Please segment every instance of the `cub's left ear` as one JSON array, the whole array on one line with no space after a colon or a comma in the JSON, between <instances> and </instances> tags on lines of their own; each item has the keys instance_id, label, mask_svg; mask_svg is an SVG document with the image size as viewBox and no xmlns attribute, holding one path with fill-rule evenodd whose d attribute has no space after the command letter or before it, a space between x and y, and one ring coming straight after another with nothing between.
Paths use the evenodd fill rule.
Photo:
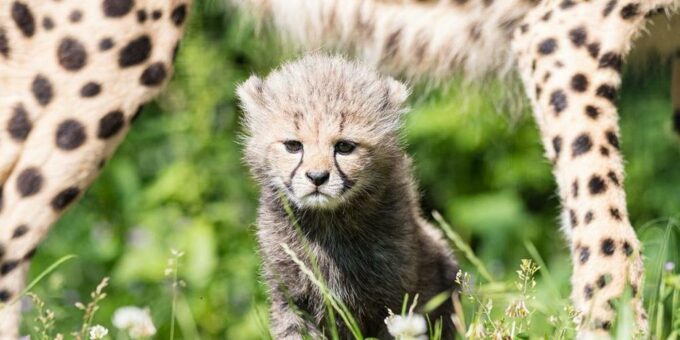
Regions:
<instances>
[{"instance_id":1,"label":"cub's left ear","mask_svg":"<svg viewBox=\"0 0 680 340\"><path fill-rule=\"evenodd\" d=\"M263 109L265 105L264 102L264 82L258 76L253 76L237 87L237 96L241 103L241 107L248 116L252 115Z\"/></svg>"},{"instance_id":2,"label":"cub's left ear","mask_svg":"<svg viewBox=\"0 0 680 340\"><path fill-rule=\"evenodd\" d=\"M409 87L403 83L392 78L387 78L386 83L388 93L387 98L389 101L389 106L393 109L401 111L404 103L407 99L410 93Z\"/></svg>"}]
</instances>

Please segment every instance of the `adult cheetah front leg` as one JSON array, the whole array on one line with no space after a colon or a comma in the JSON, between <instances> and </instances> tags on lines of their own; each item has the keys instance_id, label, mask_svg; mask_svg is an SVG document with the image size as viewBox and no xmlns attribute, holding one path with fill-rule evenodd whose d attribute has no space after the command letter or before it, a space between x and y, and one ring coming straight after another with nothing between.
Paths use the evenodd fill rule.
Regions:
<instances>
[{"instance_id":1,"label":"adult cheetah front leg","mask_svg":"<svg viewBox=\"0 0 680 340\"><path fill-rule=\"evenodd\" d=\"M582 313L583 321L579 327L579 338L607 336L615 318L614 301L623 295L626 287L630 287L633 295L631 302L639 331L646 331L646 318L641 296L643 273L640 243L628 219L623 181L623 167L619 144L618 114L615 102L621 79L620 74L623 59L644 21L644 13L660 5L668 5L670 1L555 1L533 9L515 35L513 45L527 93L531 100L548 158L552 161L563 207L563 229L570 239L573 258L572 299L578 311Z\"/></svg>"},{"instance_id":2,"label":"adult cheetah front leg","mask_svg":"<svg viewBox=\"0 0 680 340\"><path fill-rule=\"evenodd\" d=\"M18 339L19 304L15 302L24 286L30 258L52 225L71 203L75 201L97 176L101 167L123 139L139 107L158 93L172 72L172 61L183 30L183 26L191 0L90 0L86 1L2 0L0 6L0 199L0 305L0 339Z\"/></svg>"}]
</instances>

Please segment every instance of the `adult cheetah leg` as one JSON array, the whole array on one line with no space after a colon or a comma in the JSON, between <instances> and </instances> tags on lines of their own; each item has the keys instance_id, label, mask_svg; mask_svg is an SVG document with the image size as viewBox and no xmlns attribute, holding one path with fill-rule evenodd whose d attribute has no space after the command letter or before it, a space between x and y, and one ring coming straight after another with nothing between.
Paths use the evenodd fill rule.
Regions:
<instances>
[{"instance_id":1,"label":"adult cheetah leg","mask_svg":"<svg viewBox=\"0 0 680 340\"><path fill-rule=\"evenodd\" d=\"M55 221L87 188L97 176L103 164L123 139L141 105L154 97L170 77L176 48L181 38L191 0L95 0L81 1L8 0L0 2L0 151L0 279L0 328L0 339L18 339L19 304L15 302L24 285L30 258Z\"/></svg>"},{"instance_id":2,"label":"adult cheetah leg","mask_svg":"<svg viewBox=\"0 0 680 340\"><path fill-rule=\"evenodd\" d=\"M548 159L552 161L563 207L563 229L570 240L573 260L572 299L575 306L582 314L583 321L579 327L579 338L606 337L615 319L615 302L629 286L633 296L631 302L639 331L646 331L646 318L642 303L643 266L639 242L628 218L625 193L623 187L623 159L620 153L618 115L615 101L621 79L620 75L623 59L643 23L645 13L653 7L651 2L627 1L597 1L581 2L563 1L542 5L531 12L515 35L513 45L526 91L531 100Z\"/></svg>"},{"instance_id":3,"label":"adult cheetah leg","mask_svg":"<svg viewBox=\"0 0 680 340\"><path fill-rule=\"evenodd\" d=\"M672 67L673 72L672 77L672 94L673 108L673 127L676 133L680 134L680 51L678 51L674 57Z\"/></svg>"}]
</instances>

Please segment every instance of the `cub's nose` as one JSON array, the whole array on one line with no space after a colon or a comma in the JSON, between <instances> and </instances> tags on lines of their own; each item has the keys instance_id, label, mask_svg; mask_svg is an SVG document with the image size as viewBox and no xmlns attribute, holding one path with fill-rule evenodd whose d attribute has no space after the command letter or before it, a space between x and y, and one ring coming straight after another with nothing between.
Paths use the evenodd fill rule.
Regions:
<instances>
[{"instance_id":1,"label":"cub's nose","mask_svg":"<svg viewBox=\"0 0 680 340\"><path fill-rule=\"evenodd\" d=\"M307 172L306 173L306 177L310 179L310 180L314 185L319 186L327 182L329 178L330 175L328 171L309 171Z\"/></svg>"}]
</instances>

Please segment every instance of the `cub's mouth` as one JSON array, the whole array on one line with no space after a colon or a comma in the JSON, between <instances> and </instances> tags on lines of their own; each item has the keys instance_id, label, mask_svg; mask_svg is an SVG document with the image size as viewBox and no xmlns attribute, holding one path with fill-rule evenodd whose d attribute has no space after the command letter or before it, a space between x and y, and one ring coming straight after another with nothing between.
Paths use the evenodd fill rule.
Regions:
<instances>
[{"instance_id":1,"label":"cub's mouth","mask_svg":"<svg viewBox=\"0 0 680 340\"><path fill-rule=\"evenodd\" d=\"M336 196L320 191L318 188L313 191L301 197L300 200L303 206L307 207L318 208L330 208L336 204L337 198Z\"/></svg>"}]
</instances>

